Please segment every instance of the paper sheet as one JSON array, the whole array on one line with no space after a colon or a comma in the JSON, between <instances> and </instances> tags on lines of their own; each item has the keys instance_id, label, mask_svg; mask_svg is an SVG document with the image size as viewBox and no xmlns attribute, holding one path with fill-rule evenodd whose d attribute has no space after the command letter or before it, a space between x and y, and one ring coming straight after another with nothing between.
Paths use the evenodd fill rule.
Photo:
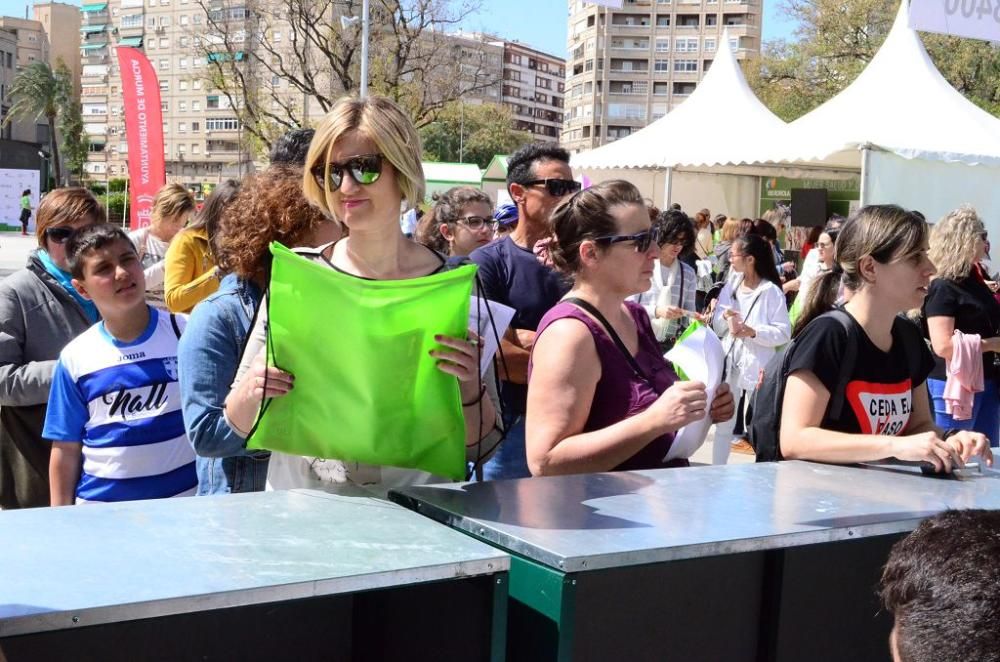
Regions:
<instances>
[{"instance_id":1,"label":"paper sheet","mask_svg":"<svg viewBox=\"0 0 1000 662\"><path fill-rule=\"evenodd\" d=\"M710 328L702 326L674 346L665 356L667 360L678 365L691 381L699 381L706 385L707 400L710 405L722 380L724 353L721 342ZM703 419L691 423L677 432L673 444L663 461L679 458L689 458L704 442L712 422L707 409Z\"/></svg>"},{"instance_id":2,"label":"paper sheet","mask_svg":"<svg viewBox=\"0 0 1000 662\"><path fill-rule=\"evenodd\" d=\"M480 368L482 373L486 373L499 346L499 339L503 337L516 311L512 308L502 304L473 296L471 299L469 329L476 329L484 341Z\"/></svg>"}]
</instances>

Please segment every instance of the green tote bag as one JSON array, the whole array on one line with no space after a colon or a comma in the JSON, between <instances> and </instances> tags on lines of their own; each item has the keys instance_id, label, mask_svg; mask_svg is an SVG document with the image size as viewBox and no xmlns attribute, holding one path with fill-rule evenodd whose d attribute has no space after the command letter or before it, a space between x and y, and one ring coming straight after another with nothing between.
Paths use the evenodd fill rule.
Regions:
<instances>
[{"instance_id":1,"label":"green tote bag","mask_svg":"<svg viewBox=\"0 0 1000 662\"><path fill-rule=\"evenodd\" d=\"M472 288L477 267L470 265L420 278L396 281L376 281L353 277L298 255L280 244L272 243L273 264L268 301L268 362L296 376L293 391L264 404L247 448L273 450L293 454L418 469L458 480L465 475L465 430L458 381L439 370L429 352L436 347L435 334L466 338Z\"/></svg>"}]
</instances>

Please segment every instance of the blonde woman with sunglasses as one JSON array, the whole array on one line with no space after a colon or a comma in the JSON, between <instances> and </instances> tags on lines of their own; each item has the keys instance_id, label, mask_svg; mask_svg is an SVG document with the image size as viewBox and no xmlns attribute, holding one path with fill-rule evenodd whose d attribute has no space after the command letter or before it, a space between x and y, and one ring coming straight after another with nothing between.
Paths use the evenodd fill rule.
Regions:
<instances>
[{"instance_id":1,"label":"blonde woman with sunglasses","mask_svg":"<svg viewBox=\"0 0 1000 662\"><path fill-rule=\"evenodd\" d=\"M399 224L400 210L412 208L424 199L425 184L421 162L420 139L410 119L392 101L379 97L341 99L317 127L306 160L303 182L304 195L310 202L348 228L349 237L314 249L299 249L300 254L347 275L372 280L404 280L431 275L449 269L444 256L404 236ZM477 348L472 340L438 336L441 347L433 353L441 371L454 376L459 382L466 427L467 456L477 460L481 449L496 444L494 396L487 387L494 382L488 374L480 380ZM401 485L435 481L435 477L419 471L273 453L268 474L269 487L280 489L349 482L360 484ZM226 399L226 420L235 431L245 437L252 426L263 399L285 396L293 388L294 376L276 367L268 367L265 360L266 304L258 313L258 321L239 368L236 385Z\"/></svg>"}]
</instances>

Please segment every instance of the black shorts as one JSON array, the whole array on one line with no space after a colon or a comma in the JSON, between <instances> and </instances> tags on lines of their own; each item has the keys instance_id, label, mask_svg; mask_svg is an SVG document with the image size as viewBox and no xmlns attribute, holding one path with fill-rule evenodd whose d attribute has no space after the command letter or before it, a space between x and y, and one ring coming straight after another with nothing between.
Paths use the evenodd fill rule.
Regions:
<instances>
[{"instance_id":1,"label":"black shorts","mask_svg":"<svg viewBox=\"0 0 1000 662\"><path fill-rule=\"evenodd\" d=\"M20 223L24 223L28 221L31 215L31 209L22 209L20 216Z\"/></svg>"}]
</instances>

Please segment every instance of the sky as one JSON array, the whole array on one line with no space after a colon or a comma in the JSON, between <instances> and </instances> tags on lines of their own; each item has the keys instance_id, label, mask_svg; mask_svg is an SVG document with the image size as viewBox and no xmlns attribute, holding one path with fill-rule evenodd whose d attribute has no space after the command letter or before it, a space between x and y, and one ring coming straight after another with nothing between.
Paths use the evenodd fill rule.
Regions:
<instances>
[{"instance_id":1,"label":"sky","mask_svg":"<svg viewBox=\"0 0 1000 662\"><path fill-rule=\"evenodd\" d=\"M482 0L482 9L477 16L468 20L464 28L475 31L488 31L511 40L517 40L548 53L564 56L566 52L567 18L567 0ZM763 0L764 10L763 28L765 40L787 35L794 25L779 15L778 0ZM25 17L25 8L30 4L22 0L0 0L0 15L20 17ZM81 4L80 0L61 0L69 4Z\"/></svg>"}]
</instances>

